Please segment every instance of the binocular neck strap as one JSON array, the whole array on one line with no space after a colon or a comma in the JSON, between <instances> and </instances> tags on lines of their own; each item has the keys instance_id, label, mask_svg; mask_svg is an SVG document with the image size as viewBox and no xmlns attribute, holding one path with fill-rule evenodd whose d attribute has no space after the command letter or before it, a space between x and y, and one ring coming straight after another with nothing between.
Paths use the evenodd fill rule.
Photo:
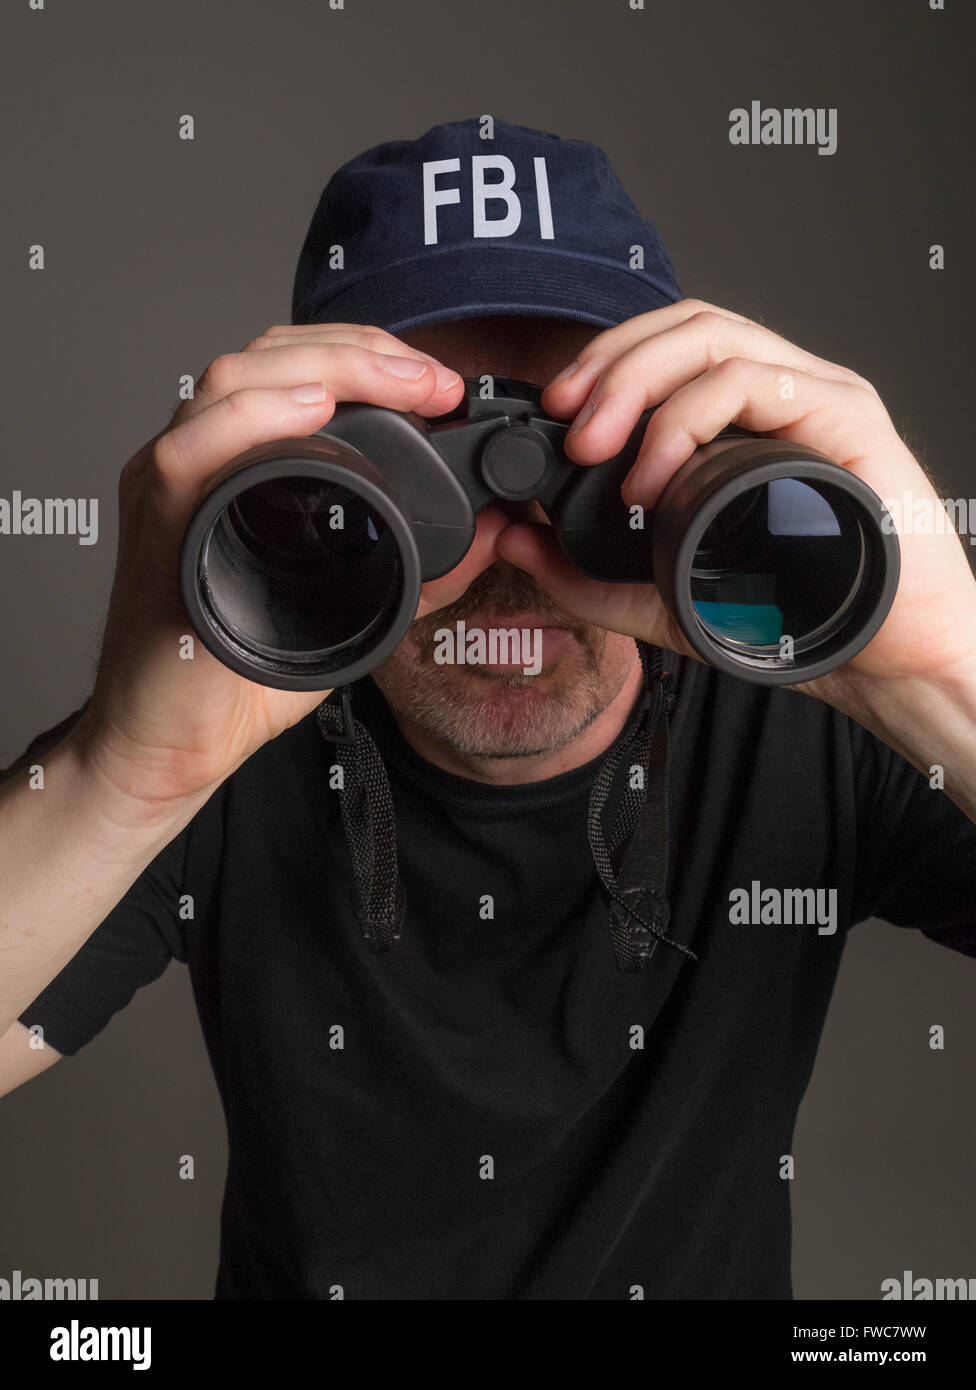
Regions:
<instances>
[{"instance_id":1,"label":"binocular neck strap","mask_svg":"<svg viewBox=\"0 0 976 1390\"><path fill-rule=\"evenodd\" d=\"M399 876L395 819L389 780L380 753L366 727L351 714L350 686L342 686L317 708L316 718L324 738L347 749L342 758L342 783L339 790L340 810L354 873L351 895L353 908L367 942L377 952L391 951L400 937L405 909L405 896Z\"/></svg>"},{"instance_id":2,"label":"binocular neck strap","mask_svg":"<svg viewBox=\"0 0 976 1390\"><path fill-rule=\"evenodd\" d=\"M695 961L696 955L666 933L671 914L666 894L669 852L669 797L670 719L675 700L669 653L637 641L645 681L643 695L633 721L600 768L591 793L588 817L588 837L595 866L609 898L610 931L619 971L639 972L660 941ZM603 824L604 809L621 765L624 769L624 792L608 843Z\"/></svg>"},{"instance_id":3,"label":"binocular neck strap","mask_svg":"<svg viewBox=\"0 0 976 1390\"><path fill-rule=\"evenodd\" d=\"M660 941L694 960L696 955L665 933L670 914L666 894L669 850L668 809L669 718L675 702L672 674L662 650L637 642L645 678L642 699L629 727L600 767L591 792L588 814L588 836L594 863L609 900L610 931L617 965L621 971L639 971ZM383 760L367 727L352 714L350 686L338 687L316 710L316 720L325 739L347 750L342 759L343 778L339 791L341 815L354 874L351 902L366 940L375 952L391 951L400 939L406 901L398 869L396 826L390 786ZM624 793L608 843L603 825L603 812L621 766L625 769Z\"/></svg>"}]
</instances>

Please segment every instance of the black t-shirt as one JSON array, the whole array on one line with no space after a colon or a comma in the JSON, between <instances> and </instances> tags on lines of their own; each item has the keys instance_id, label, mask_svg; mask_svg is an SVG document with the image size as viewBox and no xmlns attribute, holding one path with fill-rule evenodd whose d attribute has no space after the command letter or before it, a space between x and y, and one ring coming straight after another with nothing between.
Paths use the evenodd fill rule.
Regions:
<instances>
[{"instance_id":1,"label":"black t-shirt","mask_svg":"<svg viewBox=\"0 0 976 1390\"><path fill-rule=\"evenodd\" d=\"M226 1298L512 1299L790 1298L789 1180L780 1175L815 1054L848 927L875 914L976 955L976 826L895 753L837 712L798 692L760 688L681 660L672 725L670 930L698 959L660 944L640 974L619 972L586 832L588 794L602 758L541 783L504 787L479 784L432 767L405 743L372 680L356 686L355 712L373 732L390 776L407 910L397 951L373 953L350 907L351 866L330 771L344 750L325 741L312 714L249 758L151 865L58 977L21 1016L62 1052L73 1054L174 957L187 963L227 1121L230 1150L216 1297ZM748 921L770 888L786 916L787 890L821 890L816 921ZM193 920L180 917L183 895L193 897Z\"/></svg>"}]
</instances>

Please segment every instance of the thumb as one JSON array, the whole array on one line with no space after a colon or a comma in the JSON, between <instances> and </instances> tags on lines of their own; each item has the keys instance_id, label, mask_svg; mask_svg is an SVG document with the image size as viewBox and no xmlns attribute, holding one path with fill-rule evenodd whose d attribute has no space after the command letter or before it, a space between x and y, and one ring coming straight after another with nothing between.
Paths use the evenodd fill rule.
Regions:
<instances>
[{"instance_id":1,"label":"thumb","mask_svg":"<svg viewBox=\"0 0 976 1390\"><path fill-rule=\"evenodd\" d=\"M519 568L531 574L560 608L582 621L604 626L608 608L620 586L592 579L582 573L565 556L556 540L552 527L541 523L520 523L508 525L499 535L496 542L498 554Z\"/></svg>"},{"instance_id":2,"label":"thumb","mask_svg":"<svg viewBox=\"0 0 976 1390\"><path fill-rule=\"evenodd\" d=\"M551 526L539 523L517 523L509 526L500 533L496 542L498 553L512 564L530 573L563 611L585 623L640 639L685 655L694 656L678 626L665 607L655 584L614 583L593 579L575 567L562 552Z\"/></svg>"},{"instance_id":3,"label":"thumb","mask_svg":"<svg viewBox=\"0 0 976 1390\"><path fill-rule=\"evenodd\" d=\"M428 581L423 584L417 616L422 616L449 605L459 599L474 579L494 562L497 552L496 543L498 535L508 526L509 520L499 507L489 506L477 515L475 535L469 549L459 564L438 579Z\"/></svg>"}]
</instances>

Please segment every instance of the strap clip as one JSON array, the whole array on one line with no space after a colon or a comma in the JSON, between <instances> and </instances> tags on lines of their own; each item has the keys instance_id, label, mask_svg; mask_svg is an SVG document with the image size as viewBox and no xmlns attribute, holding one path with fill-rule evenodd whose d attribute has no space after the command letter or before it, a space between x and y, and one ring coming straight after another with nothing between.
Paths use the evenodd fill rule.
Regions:
<instances>
[{"instance_id":1,"label":"strap clip","mask_svg":"<svg viewBox=\"0 0 976 1390\"><path fill-rule=\"evenodd\" d=\"M350 689L347 684L338 688L333 694L339 694L341 704L331 703L332 697L326 702L338 717L342 728L337 732L329 731L328 738L333 743L346 746L353 746L356 741L356 735L352 710Z\"/></svg>"}]
</instances>

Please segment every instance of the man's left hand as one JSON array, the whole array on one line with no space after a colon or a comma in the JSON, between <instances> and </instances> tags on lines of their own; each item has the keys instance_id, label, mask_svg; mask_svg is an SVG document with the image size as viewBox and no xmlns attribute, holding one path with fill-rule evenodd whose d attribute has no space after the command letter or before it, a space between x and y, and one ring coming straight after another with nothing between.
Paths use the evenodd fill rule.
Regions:
<instances>
[{"instance_id":1,"label":"man's left hand","mask_svg":"<svg viewBox=\"0 0 976 1390\"><path fill-rule=\"evenodd\" d=\"M654 406L637 459L622 489L624 502L651 510L666 484L695 451L729 425L810 446L858 476L882 498L924 499L934 518L942 505L927 475L898 434L876 389L856 372L816 356L741 315L695 300L686 300L638 316L596 335L546 388L541 402L550 415L574 421L564 447L573 461L590 466L611 458L622 449L643 411ZM959 734L976 712L976 583L960 540L950 527L905 533L900 530L901 578L892 608L880 631L860 653L829 675L795 686L855 717L921 766L928 766L930 747L917 747L901 729L911 721L904 700L949 701L955 713L941 712ZM562 608L585 621L693 656L653 585L608 584L587 578L565 559L549 526L516 524L499 534L498 553L532 574ZM932 743L950 737L932 727Z\"/></svg>"}]
</instances>

